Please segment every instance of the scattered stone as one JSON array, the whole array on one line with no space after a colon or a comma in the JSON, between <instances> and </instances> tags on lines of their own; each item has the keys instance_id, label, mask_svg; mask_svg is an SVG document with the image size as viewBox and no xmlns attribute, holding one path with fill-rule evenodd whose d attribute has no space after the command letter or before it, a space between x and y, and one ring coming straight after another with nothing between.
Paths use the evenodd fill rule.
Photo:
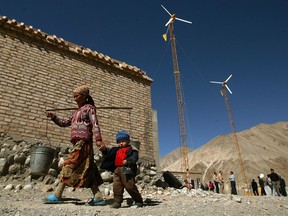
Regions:
<instances>
[{"instance_id":1,"label":"scattered stone","mask_svg":"<svg viewBox=\"0 0 288 216\"><path fill-rule=\"evenodd\" d=\"M62 168L64 164L64 158L62 157L61 156L58 162L58 168L61 169L62 169Z\"/></svg>"},{"instance_id":2,"label":"scattered stone","mask_svg":"<svg viewBox=\"0 0 288 216\"><path fill-rule=\"evenodd\" d=\"M150 176L156 176L157 174L157 172L152 170L150 170L149 173Z\"/></svg>"},{"instance_id":3,"label":"scattered stone","mask_svg":"<svg viewBox=\"0 0 288 216\"><path fill-rule=\"evenodd\" d=\"M242 198L238 196L233 196L233 201L238 202L236 203L241 203L242 202Z\"/></svg>"},{"instance_id":4,"label":"scattered stone","mask_svg":"<svg viewBox=\"0 0 288 216\"><path fill-rule=\"evenodd\" d=\"M58 176L58 172L54 169L52 169L50 168L48 172L48 176L49 175L53 177L57 177Z\"/></svg>"},{"instance_id":5,"label":"scattered stone","mask_svg":"<svg viewBox=\"0 0 288 216\"><path fill-rule=\"evenodd\" d=\"M19 172L20 168L20 165L18 164L14 164L10 166L8 172L10 174L17 174L15 173Z\"/></svg>"},{"instance_id":6,"label":"scattered stone","mask_svg":"<svg viewBox=\"0 0 288 216\"><path fill-rule=\"evenodd\" d=\"M101 192L105 195L104 196L108 197L110 195L110 191L109 188L104 188L103 192Z\"/></svg>"},{"instance_id":7,"label":"scattered stone","mask_svg":"<svg viewBox=\"0 0 288 216\"><path fill-rule=\"evenodd\" d=\"M76 188L70 187L66 189L70 192L72 192L76 191Z\"/></svg>"},{"instance_id":8,"label":"scattered stone","mask_svg":"<svg viewBox=\"0 0 288 216\"><path fill-rule=\"evenodd\" d=\"M9 184L3 189L8 190L13 190L14 189L14 185L13 184Z\"/></svg>"},{"instance_id":9,"label":"scattered stone","mask_svg":"<svg viewBox=\"0 0 288 216\"><path fill-rule=\"evenodd\" d=\"M33 186L30 184L28 184L24 186L23 189L26 190L31 190Z\"/></svg>"},{"instance_id":10,"label":"scattered stone","mask_svg":"<svg viewBox=\"0 0 288 216\"><path fill-rule=\"evenodd\" d=\"M112 182L113 180L113 176L109 171L105 171L101 173L101 176L104 182Z\"/></svg>"},{"instance_id":11,"label":"scattered stone","mask_svg":"<svg viewBox=\"0 0 288 216\"><path fill-rule=\"evenodd\" d=\"M12 149L13 152L17 152L18 150L18 146L16 145L14 145Z\"/></svg>"},{"instance_id":12,"label":"scattered stone","mask_svg":"<svg viewBox=\"0 0 288 216\"><path fill-rule=\"evenodd\" d=\"M32 176L30 175L26 177L25 180L26 183L30 183L32 180Z\"/></svg>"},{"instance_id":13,"label":"scattered stone","mask_svg":"<svg viewBox=\"0 0 288 216\"><path fill-rule=\"evenodd\" d=\"M4 158L0 158L0 175L7 175L8 171L8 166L9 166L6 159Z\"/></svg>"},{"instance_id":14,"label":"scattered stone","mask_svg":"<svg viewBox=\"0 0 288 216\"><path fill-rule=\"evenodd\" d=\"M30 154L26 159L24 165L28 167L30 164Z\"/></svg>"},{"instance_id":15,"label":"scattered stone","mask_svg":"<svg viewBox=\"0 0 288 216\"><path fill-rule=\"evenodd\" d=\"M13 165L14 163L14 155L8 155L7 158L7 162L9 165Z\"/></svg>"},{"instance_id":16,"label":"scattered stone","mask_svg":"<svg viewBox=\"0 0 288 216\"><path fill-rule=\"evenodd\" d=\"M42 189L43 192L52 192L54 190L52 186L50 185L45 185Z\"/></svg>"},{"instance_id":17,"label":"scattered stone","mask_svg":"<svg viewBox=\"0 0 288 216\"><path fill-rule=\"evenodd\" d=\"M53 184L55 180L52 176L47 175L46 177L45 175L44 181L43 179L44 184Z\"/></svg>"},{"instance_id":18,"label":"scattered stone","mask_svg":"<svg viewBox=\"0 0 288 216\"><path fill-rule=\"evenodd\" d=\"M21 184L17 184L19 185L15 185L17 186L15 187L16 191L19 191L23 189L23 186Z\"/></svg>"},{"instance_id":19,"label":"scattered stone","mask_svg":"<svg viewBox=\"0 0 288 216\"><path fill-rule=\"evenodd\" d=\"M19 153L21 154L16 154L14 157L14 163L18 163L19 164L24 165L25 162L27 158L24 153Z\"/></svg>"}]
</instances>

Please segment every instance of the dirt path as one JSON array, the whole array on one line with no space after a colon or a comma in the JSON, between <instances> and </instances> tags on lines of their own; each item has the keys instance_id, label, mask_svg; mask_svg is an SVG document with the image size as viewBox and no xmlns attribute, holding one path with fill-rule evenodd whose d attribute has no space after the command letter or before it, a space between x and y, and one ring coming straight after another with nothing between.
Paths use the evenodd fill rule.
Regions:
<instances>
[{"instance_id":1,"label":"dirt path","mask_svg":"<svg viewBox=\"0 0 288 216\"><path fill-rule=\"evenodd\" d=\"M180 194L176 196L168 195L159 195L155 192L154 194L142 194L146 201L144 208L137 208L128 206L126 200L120 209L111 209L109 205L113 202L112 198L107 199L108 206L99 206L93 207L84 205L85 201L91 195L89 190L78 189L75 191L66 190L64 194L65 204L43 204L42 199L50 193L41 192L40 188L34 188L30 190L12 191L8 191L0 188L0 215L12 215L16 216L29 215L43 215L47 216L52 215L117 215L125 216L148 215L178 215L203 215L208 216L227 215L259 215L288 216L288 201L287 197L271 197L273 196L257 197L253 196L249 197L244 197L238 196L232 199L231 195L224 195L212 194L194 197L184 194Z\"/></svg>"}]
</instances>

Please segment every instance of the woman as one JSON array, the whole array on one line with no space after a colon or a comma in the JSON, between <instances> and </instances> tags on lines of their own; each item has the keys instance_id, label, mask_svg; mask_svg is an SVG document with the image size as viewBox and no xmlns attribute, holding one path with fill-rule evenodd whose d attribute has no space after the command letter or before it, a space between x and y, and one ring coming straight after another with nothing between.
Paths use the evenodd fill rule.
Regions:
<instances>
[{"instance_id":1,"label":"woman","mask_svg":"<svg viewBox=\"0 0 288 216\"><path fill-rule=\"evenodd\" d=\"M46 203L63 203L62 196L64 190L66 186L77 188L91 188L94 197L86 205L101 205L105 204L98 187L103 181L94 160L93 143L93 134L95 138L97 147L103 146L101 134L96 113L96 109L92 98L89 94L89 88L84 85L76 88L73 92L74 99L76 102L79 108L73 111L72 115L67 119L61 119L51 112L46 112L46 116L52 120L56 124L61 127L66 127L71 126L71 132L70 141L73 146L73 148L67 159L64 163L61 173L61 181L54 194L49 195L44 201Z\"/></svg>"}]
</instances>

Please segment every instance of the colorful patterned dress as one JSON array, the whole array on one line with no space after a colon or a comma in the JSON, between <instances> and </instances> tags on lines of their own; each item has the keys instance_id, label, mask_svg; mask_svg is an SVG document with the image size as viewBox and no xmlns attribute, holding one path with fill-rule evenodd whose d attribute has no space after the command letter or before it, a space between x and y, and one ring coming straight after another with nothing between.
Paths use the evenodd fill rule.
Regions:
<instances>
[{"instance_id":1,"label":"colorful patterned dress","mask_svg":"<svg viewBox=\"0 0 288 216\"><path fill-rule=\"evenodd\" d=\"M90 188L93 186L97 186L102 185L103 181L97 167L96 163L94 162L93 141L93 136L95 137L95 141L101 141L102 139L97 117L95 107L89 104L86 104L81 107L75 110L69 118L70 119L61 119L55 116L51 119L54 123L61 127L66 127L71 126L71 133L70 140L73 145L73 149L69 155L67 160L65 160L64 165L61 172L61 182L62 182L69 186L79 188L81 187Z\"/></svg>"}]
</instances>

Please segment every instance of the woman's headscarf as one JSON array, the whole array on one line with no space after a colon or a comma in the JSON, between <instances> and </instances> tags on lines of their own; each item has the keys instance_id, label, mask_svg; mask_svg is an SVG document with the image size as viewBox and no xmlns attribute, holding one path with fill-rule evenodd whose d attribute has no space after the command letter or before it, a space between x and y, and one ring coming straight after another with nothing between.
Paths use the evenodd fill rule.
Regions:
<instances>
[{"instance_id":1,"label":"woman's headscarf","mask_svg":"<svg viewBox=\"0 0 288 216\"><path fill-rule=\"evenodd\" d=\"M89 89L86 85L82 85L77 87L73 90L73 93L78 94L80 94L86 97L89 95Z\"/></svg>"}]
</instances>

